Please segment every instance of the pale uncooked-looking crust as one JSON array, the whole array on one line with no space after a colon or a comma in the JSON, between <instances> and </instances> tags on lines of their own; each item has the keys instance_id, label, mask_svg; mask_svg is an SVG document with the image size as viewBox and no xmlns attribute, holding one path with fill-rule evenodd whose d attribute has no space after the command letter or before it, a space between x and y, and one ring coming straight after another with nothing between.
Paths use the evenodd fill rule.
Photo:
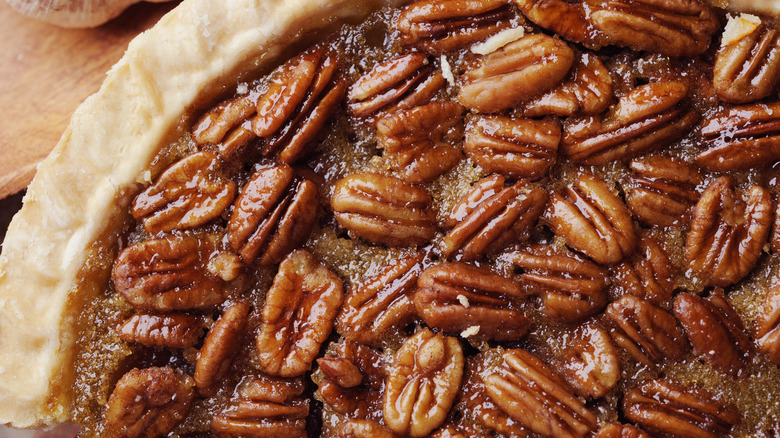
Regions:
<instances>
[{"instance_id":1,"label":"pale uncooked-looking crust","mask_svg":"<svg viewBox=\"0 0 780 438\"><path fill-rule=\"evenodd\" d=\"M305 31L320 28L346 17L358 17L380 7L385 0L185 0L150 30L133 40L123 58L110 70L100 90L79 107L57 146L41 165L25 197L24 206L11 222L0 259L0 422L17 427L52 426L69 420L74 344L78 336L76 324L83 304L104 287L97 284L106 281L106 269L89 267L88 255L113 241L109 236L122 221L129 198L136 193L138 177L208 87L224 82L243 68L264 66Z\"/></svg>"}]
</instances>

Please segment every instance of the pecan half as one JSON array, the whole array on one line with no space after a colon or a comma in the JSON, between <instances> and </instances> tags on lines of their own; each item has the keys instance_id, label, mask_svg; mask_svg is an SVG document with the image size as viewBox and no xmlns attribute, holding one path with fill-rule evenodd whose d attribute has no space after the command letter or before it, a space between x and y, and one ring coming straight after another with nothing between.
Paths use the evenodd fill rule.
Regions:
<instances>
[{"instance_id":1,"label":"pecan half","mask_svg":"<svg viewBox=\"0 0 780 438\"><path fill-rule=\"evenodd\" d=\"M238 391L239 395L238 406L232 411L212 417L211 426L213 432L234 436L271 437L279 437L302 438L307 436L306 429L306 418L309 413L309 401L301 396L305 387L301 379L280 379L262 375L252 380Z\"/></svg>"},{"instance_id":2,"label":"pecan half","mask_svg":"<svg viewBox=\"0 0 780 438\"><path fill-rule=\"evenodd\" d=\"M238 157L256 137L248 123L243 123L256 113L258 94L254 91L224 101L209 110L193 125L192 136L195 143L200 146L215 144L221 156L228 160Z\"/></svg>"},{"instance_id":3,"label":"pecan half","mask_svg":"<svg viewBox=\"0 0 780 438\"><path fill-rule=\"evenodd\" d=\"M699 114L688 106L688 87L682 82L671 81L652 83L640 86L620 98L619 102L603 115L571 118L565 123L561 150L572 160L586 164L606 164L615 160L627 159L667 145L685 136L699 119Z\"/></svg>"},{"instance_id":4,"label":"pecan half","mask_svg":"<svg viewBox=\"0 0 780 438\"><path fill-rule=\"evenodd\" d=\"M748 192L746 202L738 198L734 191L733 182L730 177L721 177L710 184L695 207L690 231L687 236L685 247L685 260L693 271L700 275L706 284L721 287L726 287L739 281L751 271L757 262L767 241L772 225L773 205L769 193L760 186L752 186Z\"/></svg>"},{"instance_id":5,"label":"pecan half","mask_svg":"<svg viewBox=\"0 0 780 438\"><path fill-rule=\"evenodd\" d=\"M117 383L108 401L104 417L106 430L111 437L151 437L167 435L188 415L194 397L193 382L189 376L170 367L133 369L124 375Z\"/></svg>"},{"instance_id":6,"label":"pecan half","mask_svg":"<svg viewBox=\"0 0 780 438\"><path fill-rule=\"evenodd\" d=\"M555 162L561 137L561 123L556 119L550 118L542 120L496 116L486 116L471 119L466 130L464 149L467 155L487 172L496 172L508 177L521 178L539 178L545 175Z\"/></svg>"},{"instance_id":7,"label":"pecan half","mask_svg":"<svg viewBox=\"0 0 780 438\"><path fill-rule=\"evenodd\" d=\"M251 121L251 128L255 135L261 139L261 153L265 156L278 155L279 160L286 163L293 163L305 155L332 113L341 102L346 91L345 81L338 73L338 57L326 47L317 47L303 53L289 61L281 67L278 76L272 80L266 93L257 101L257 114Z\"/></svg>"},{"instance_id":8,"label":"pecan half","mask_svg":"<svg viewBox=\"0 0 780 438\"><path fill-rule=\"evenodd\" d=\"M721 289L714 289L707 299L685 292L677 295L674 302L674 313L684 329L696 355L701 357L708 362L718 371L735 377L739 376L744 369L746 359L750 356L752 345L750 338L746 335L742 321Z\"/></svg>"},{"instance_id":9,"label":"pecan half","mask_svg":"<svg viewBox=\"0 0 780 438\"><path fill-rule=\"evenodd\" d=\"M472 327L478 327L478 331L474 338L504 341L521 339L527 332L530 324L518 302L526 295L519 284L487 269L455 262L438 264L423 271L418 280L419 288L414 296L414 303L418 313L425 321L428 326L452 333L460 333Z\"/></svg>"},{"instance_id":10,"label":"pecan half","mask_svg":"<svg viewBox=\"0 0 780 438\"><path fill-rule=\"evenodd\" d=\"M516 16L506 0L422 0L414 2L403 8L397 22L397 28L400 33L402 44L413 45L428 53L437 54L462 48L485 39L503 29L507 28L511 25L510 20Z\"/></svg>"},{"instance_id":11,"label":"pecan half","mask_svg":"<svg viewBox=\"0 0 780 438\"><path fill-rule=\"evenodd\" d=\"M646 432L632 425L616 423L607 423L602 425L595 437L596 438L651 438Z\"/></svg>"},{"instance_id":12,"label":"pecan half","mask_svg":"<svg viewBox=\"0 0 780 438\"><path fill-rule=\"evenodd\" d=\"M477 183L458 205L453 210L452 218L458 221L444 238L441 245L442 252L446 258L455 257L463 261L477 260L488 254L500 251L510 243L520 240L536 222L543 211L547 196L544 190L530 185L523 180L503 189L504 177L492 178L485 184ZM487 194L496 191L491 197Z\"/></svg>"},{"instance_id":13,"label":"pecan half","mask_svg":"<svg viewBox=\"0 0 780 438\"><path fill-rule=\"evenodd\" d=\"M536 117L549 114L561 116L588 115L598 114L606 110L612 100L612 81L609 72L601 61L596 55L589 53L581 53L575 60L574 64L564 82L540 96L524 104L523 109L523 115L527 117Z\"/></svg>"},{"instance_id":14,"label":"pecan half","mask_svg":"<svg viewBox=\"0 0 780 438\"><path fill-rule=\"evenodd\" d=\"M565 239L567 245L587 255L598 263L605 264L615 264L634 252L636 244L636 236L633 222L630 213L624 203L613 191L609 185L594 175L582 172L576 180L561 191L553 191L550 201L542 217L543 222L547 224L555 234Z\"/></svg>"},{"instance_id":15,"label":"pecan half","mask_svg":"<svg viewBox=\"0 0 780 438\"><path fill-rule=\"evenodd\" d=\"M377 120L377 133L378 147L383 148L383 154L391 168L399 172L402 179L408 182L417 183L430 181L453 167L462 157L460 146L463 136L462 106L453 102L433 102L407 110L401 110Z\"/></svg>"},{"instance_id":16,"label":"pecan half","mask_svg":"<svg viewBox=\"0 0 780 438\"><path fill-rule=\"evenodd\" d=\"M205 339L197 360L194 375L195 384L200 394L209 395L214 387L232 364L232 359L241 343L247 323L247 319L250 308L246 303L238 302L228 308L211 328Z\"/></svg>"},{"instance_id":17,"label":"pecan half","mask_svg":"<svg viewBox=\"0 0 780 438\"><path fill-rule=\"evenodd\" d=\"M415 313L412 295L417 287L417 279L422 268L421 263L424 257L422 253L415 253L394 261L382 267L377 274L367 279L348 293L336 323L336 331L347 339L369 345L377 345L384 334L393 328L398 328L411 320Z\"/></svg>"},{"instance_id":18,"label":"pecan half","mask_svg":"<svg viewBox=\"0 0 780 438\"><path fill-rule=\"evenodd\" d=\"M701 131L702 143L707 149L696 155L696 162L699 166L716 171L735 171L767 166L780 159L780 102L763 103L730 107L703 120Z\"/></svg>"},{"instance_id":19,"label":"pecan half","mask_svg":"<svg viewBox=\"0 0 780 438\"><path fill-rule=\"evenodd\" d=\"M392 432L377 422L372 420L349 420L340 427L338 433L338 438L394 438L395 436Z\"/></svg>"},{"instance_id":20,"label":"pecan half","mask_svg":"<svg viewBox=\"0 0 780 438\"><path fill-rule=\"evenodd\" d=\"M756 342L758 349L767 355L770 361L776 364L780 364L780 288L774 287L767 295L757 321Z\"/></svg>"},{"instance_id":21,"label":"pecan half","mask_svg":"<svg viewBox=\"0 0 780 438\"><path fill-rule=\"evenodd\" d=\"M144 310L167 312L175 310L188 310L209 308L223 302L225 293L225 281L208 270L209 257L213 257L217 247L218 236L211 235L197 237L193 236L179 237L173 236L145 241L125 248L116 259L112 273L113 282L117 290L134 307Z\"/></svg>"},{"instance_id":22,"label":"pecan half","mask_svg":"<svg viewBox=\"0 0 780 438\"><path fill-rule=\"evenodd\" d=\"M416 52L409 52L390 59L376 66L369 72L359 78L350 88L347 96L349 113L355 117L370 117L375 115L380 116L393 113L399 110L409 109L429 102L436 96L444 84L445 80L441 72L434 72L434 67L427 56Z\"/></svg>"},{"instance_id":23,"label":"pecan half","mask_svg":"<svg viewBox=\"0 0 780 438\"><path fill-rule=\"evenodd\" d=\"M442 424L454 401L459 389L463 372L464 360L462 349L457 339L450 337L445 337L440 333L434 335L428 328L419 331L405 342L395 355L395 361L389 371L383 412L385 421L393 432L414 437L425 436Z\"/></svg>"},{"instance_id":24,"label":"pecan half","mask_svg":"<svg viewBox=\"0 0 780 438\"><path fill-rule=\"evenodd\" d=\"M384 357L371 348L349 341L341 341L334 350L335 355L316 359L324 376L318 383L320 396L334 411L346 415L350 418L368 418L382 409L386 372L386 365Z\"/></svg>"},{"instance_id":25,"label":"pecan half","mask_svg":"<svg viewBox=\"0 0 780 438\"><path fill-rule=\"evenodd\" d=\"M609 336L604 330L593 324L582 325L575 333L572 342L567 346L559 359L562 363L562 368L564 375L580 396L595 399L603 397L616 386L620 378L620 365L616 350Z\"/></svg>"},{"instance_id":26,"label":"pecan half","mask_svg":"<svg viewBox=\"0 0 780 438\"><path fill-rule=\"evenodd\" d=\"M632 295L625 295L608 306L605 315L609 324L609 333L615 343L622 348L639 363L654 370L657 362L664 360L680 360L689 352L689 346L683 332L674 316L647 301L637 298Z\"/></svg>"},{"instance_id":27,"label":"pecan half","mask_svg":"<svg viewBox=\"0 0 780 438\"><path fill-rule=\"evenodd\" d=\"M547 317L568 321L579 321L600 311L607 304L607 272L591 261L552 245L534 245L525 249L510 253L507 258L515 265L525 271L520 277L533 294L541 295L544 305L544 312Z\"/></svg>"},{"instance_id":28,"label":"pecan half","mask_svg":"<svg viewBox=\"0 0 780 438\"><path fill-rule=\"evenodd\" d=\"M723 45L718 52L714 67L713 82L715 91L720 98L729 102L740 104L755 101L768 96L774 91L780 79L780 34L774 26L768 23L764 23L748 34L728 44Z\"/></svg>"},{"instance_id":29,"label":"pecan half","mask_svg":"<svg viewBox=\"0 0 780 438\"><path fill-rule=\"evenodd\" d=\"M740 414L736 406L717 398L713 394L698 388L689 388L668 380L651 380L628 392L623 401L623 413L628 419L655 434L712 438L727 436L732 427L740 422Z\"/></svg>"},{"instance_id":30,"label":"pecan half","mask_svg":"<svg viewBox=\"0 0 780 438\"><path fill-rule=\"evenodd\" d=\"M554 87L565 78L574 61L574 52L565 42L543 34L529 34L482 58L479 66L466 72L463 78L465 83L458 92L458 100L465 106L470 109L488 113L499 112L538 96Z\"/></svg>"},{"instance_id":31,"label":"pecan half","mask_svg":"<svg viewBox=\"0 0 780 438\"><path fill-rule=\"evenodd\" d=\"M307 239L315 222L318 205L318 190L316 185L307 179L297 178L293 169L284 163L276 166L258 170L250 179L242 190L236 202L226 230L231 247L240 254L245 263L266 266L278 263L288 254Z\"/></svg>"},{"instance_id":32,"label":"pecan half","mask_svg":"<svg viewBox=\"0 0 780 438\"><path fill-rule=\"evenodd\" d=\"M590 432L595 431L597 424L597 417L584 406L583 402L574 395L574 390L537 357L522 349L514 349L504 352L502 363L497 372L486 377L484 381L487 394L502 410L525 427L541 435L567 437L583 437Z\"/></svg>"},{"instance_id":33,"label":"pecan half","mask_svg":"<svg viewBox=\"0 0 780 438\"><path fill-rule=\"evenodd\" d=\"M358 236L371 242L395 246L412 246L425 244L431 240L436 232L435 219L435 212L432 207L432 198L424 189L410 184L394 177L365 173L357 173L337 181L330 203L335 217L339 224Z\"/></svg>"},{"instance_id":34,"label":"pecan half","mask_svg":"<svg viewBox=\"0 0 780 438\"><path fill-rule=\"evenodd\" d=\"M142 221L146 230L153 234L175 230L193 228L204 224L218 217L232 202L236 195L237 187L235 183L229 180L222 174L220 157L208 152L198 152L179 161L163 172L156 182L137 196L130 211L137 221Z\"/></svg>"},{"instance_id":35,"label":"pecan half","mask_svg":"<svg viewBox=\"0 0 780 438\"><path fill-rule=\"evenodd\" d=\"M262 322L257 338L258 360L261 369L268 374L286 377L301 375L309 369L321 346L331 332L332 325L342 301L342 282L340 278L314 259L312 255L304 250L296 250L282 261L272 286L267 293L262 315Z\"/></svg>"},{"instance_id":36,"label":"pecan half","mask_svg":"<svg viewBox=\"0 0 780 438\"><path fill-rule=\"evenodd\" d=\"M649 232L644 232L640 238L638 251L633 256L613 268L615 282L621 294L627 293L659 305L667 303L671 298L676 284L675 277L676 273L666 254Z\"/></svg>"},{"instance_id":37,"label":"pecan half","mask_svg":"<svg viewBox=\"0 0 780 438\"><path fill-rule=\"evenodd\" d=\"M149 346L185 349L192 347L197 343L204 328L202 320L195 316L180 314L174 314L158 315L142 313L136 313L124 322L117 330L119 338L126 342L138 343Z\"/></svg>"},{"instance_id":38,"label":"pecan half","mask_svg":"<svg viewBox=\"0 0 780 438\"><path fill-rule=\"evenodd\" d=\"M624 186L627 204L636 218L647 225L666 227L677 225L681 225L683 220L688 220L691 208L699 198L695 188L704 181L700 172L691 165L673 158L661 156L650 156L632 160L630 164L633 173Z\"/></svg>"}]
</instances>

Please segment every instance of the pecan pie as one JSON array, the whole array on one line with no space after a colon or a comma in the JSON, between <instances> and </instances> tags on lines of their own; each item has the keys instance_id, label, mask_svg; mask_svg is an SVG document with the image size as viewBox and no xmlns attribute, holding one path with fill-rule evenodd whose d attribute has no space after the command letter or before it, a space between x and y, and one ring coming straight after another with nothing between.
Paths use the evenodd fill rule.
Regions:
<instances>
[{"instance_id":1,"label":"pecan pie","mask_svg":"<svg viewBox=\"0 0 780 438\"><path fill-rule=\"evenodd\" d=\"M192 0L183 3L131 46L99 92L81 106L57 149L42 165L9 232L0 261L0 422L24 428L80 423L83 436L136 437L175 436L481 437L498 436L605 437L780 437L780 181L780 22L778 15L731 12L701 0L418 0L392 6L383 1Z\"/></svg>"}]
</instances>

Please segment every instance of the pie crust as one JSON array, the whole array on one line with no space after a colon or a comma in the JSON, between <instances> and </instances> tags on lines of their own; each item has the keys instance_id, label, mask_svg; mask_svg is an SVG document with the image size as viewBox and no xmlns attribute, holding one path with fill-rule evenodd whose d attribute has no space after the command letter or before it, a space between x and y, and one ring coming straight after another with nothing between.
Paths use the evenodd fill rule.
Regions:
<instances>
[{"instance_id":1,"label":"pie crust","mask_svg":"<svg viewBox=\"0 0 780 438\"><path fill-rule=\"evenodd\" d=\"M77 109L57 146L41 165L25 196L24 205L10 225L0 260L0 422L16 427L50 427L70 420L69 405L74 374L72 363L75 343L78 338L80 309L100 292L111 266L98 263L100 254L115 245L115 233L122 224L129 204L143 182L142 171L147 169L165 140L177 135L188 116L188 109L223 90L218 85L234 80L241 72L266 68L290 45L314 31L345 19L360 18L390 2L379 0L209 0L187 0L163 17L156 26L133 40L124 56L109 72L101 88Z\"/></svg>"}]
</instances>

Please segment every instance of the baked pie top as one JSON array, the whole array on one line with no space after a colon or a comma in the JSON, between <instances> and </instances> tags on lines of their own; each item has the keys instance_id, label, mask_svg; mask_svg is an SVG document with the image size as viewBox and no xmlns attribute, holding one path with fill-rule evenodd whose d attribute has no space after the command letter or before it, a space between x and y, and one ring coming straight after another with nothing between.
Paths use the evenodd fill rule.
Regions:
<instances>
[{"instance_id":1,"label":"baked pie top","mask_svg":"<svg viewBox=\"0 0 780 438\"><path fill-rule=\"evenodd\" d=\"M197 433L371 436L486 435L619 436L640 427L652 433L710 436L778 433L777 305L775 212L778 90L780 47L774 18L725 14L698 1L648 1L422 0L397 9L330 1L298 3L235 1L227 11L219 2L197 1L183 3L131 46L98 93L80 107L60 144L43 164L5 241L0 282L0 421L23 427L77 420L89 433L128 436ZM378 10L360 25L340 25Z\"/></svg>"}]
</instances>

